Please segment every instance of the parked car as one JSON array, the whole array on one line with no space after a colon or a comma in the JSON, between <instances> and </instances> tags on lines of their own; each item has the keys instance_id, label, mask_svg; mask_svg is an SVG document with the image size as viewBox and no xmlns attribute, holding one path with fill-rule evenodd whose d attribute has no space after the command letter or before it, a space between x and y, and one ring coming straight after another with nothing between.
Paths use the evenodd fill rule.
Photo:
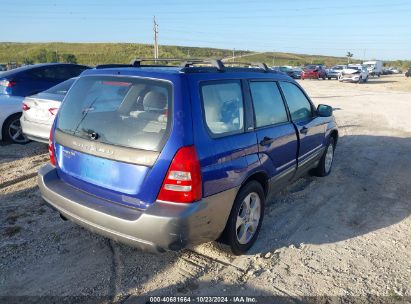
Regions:
<instances>
[{"instance_id":1,"label":"parked car","mask_svg":"<svg viewBox=\"0 0 411 304\"><path fill-rule=\"evenodd\" d=\"M409 67L407 72L405 74L406 77L411 77L411 67Z\"/></svg>"},{"instance_id":2,"label":"parked car","mask_svg":"<svg viewBox=\"0 0 411 304\"><path fill-rule=\"evenodd\" d=\"M343 69L340 75L338 80L342 82L354 82L359 83L363 82L364 83L368 81L369 74L368 70L365 66L353 64L352 65L348 65L347 68Z\"/></svg>"},{"instance_id":3,"label":"parked car","mask_svg":"<svg viewBox=\"0 0 411 304\"><path fill-rule=\"evenodd\" d=\"M0 140L6 141L11 143L22 144L27 143L28 139L24 136L21 129L20 120L22 109L22 105L23 97L16 96L0 95Z\"/></svg>"},{"instance_id":4,"label":"parked car","mask_svg":"<svg viewBox=\"0 0 411 304\"><path fill-rule=\"evenodd\" d=\"M29 65L5 72L0 75L0 94L16 96L22 96L24 97L33 95L48 89L66 80L76 76L90 67L73 64L51 63L45 64Z\"/></svg>"},{"instance_id":5,"label":"parked car","mask_svg":"<svg viewBox=\"0 0 411 304\"><path fill-rule=\"evenodd\" d=\"M293 74L292 78L297 79L301 79L301 75L303 70L302 69L298 67L294 67L293 70Z\"/></svg>"},{"instance_id":6,"label":"parked car","mask_svg":"<svg viewBox=\"0 0 411 304\"><path fill-rule=\"evenodd\" d=\"M284 185L309 171L319 176L330 174L338 132L331 106L321 105L316 108L302 87L288 76L273 72L264 65L260 68L225 67L220 59L209 61L213 66L202 66L207 62L186 63L184 68L178 67L159 68L145 67L140 59L128 67L122 66L85 71L74 84L64 99L52 129L49 146L50 163L40 169L38 181L42 197L65 217L97 233L140 248L160 252L167 250L179 250L187 246L220 239L227 243L235 254L245 253L256 240L263 219L265 199L270 193L283 189ZM113 92L117 93L108 97L106 92Z\"/></svg>"},{"instance_id":7,"label":"parked car","mask_svg":"<svg viewBox=\"0 0 411 304\"><path fill-rule=\"evenodd\" d=\"M403 72L399 69L395 67L392 67L388 69L390 70L392 74L399 74Z\"/></svg>"},{"instance_id":8,"label":"parked car","mask_svg":"<svg viewBox=\"0 0 411 304\"><path fill-rule=\"evenodd\" d=\"M304 67L302 72L301 74L301 78L302 80L307 79L317 79L321 78L324 80L328 77L324 66L322 65L308 65Z\"/></svg>"},{"instance_id":9,"label":"parked car","mask_svg":"<svg viewBox=\"0 0 411 304\"><path fill-rule=\"evenodd\" d=\"M344 69L348 66L345 65L336 65L332 67L328 70L327 76L329 80L333 78L338 79L339 77L339 76L343 70Z\"/></svg>"},{"instance_id":10,"label":"parked car","mask_svg":"<svg viewBox=\"0 0 411 304\"><path fill-rule=\"evenodd\" d=\"M28 139L44 143L48 143L51 127L62 101L69 89L77 78L71 78L45 91L29 97L25 98L22 105L23 113L21 117L21 124L23 133Z\"/></svg>"},{"instance_id":11,"label":"parked car","mask_svg":"<svg viewBox=\"0 0 411 304\"><path fill-rule=\"evenodd\" d=\"M293 78L294 79L300 79L301 77L301 72L297 70L291 68L287 66L279 66L277 70Z\"/></svg>"}]
</instances>

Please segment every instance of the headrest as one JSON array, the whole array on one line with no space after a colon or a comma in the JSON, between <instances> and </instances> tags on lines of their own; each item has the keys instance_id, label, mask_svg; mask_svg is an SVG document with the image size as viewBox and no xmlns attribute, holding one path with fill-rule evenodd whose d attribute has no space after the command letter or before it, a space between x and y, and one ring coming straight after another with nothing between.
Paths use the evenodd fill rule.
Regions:
<instances>
[{"instance_id":1,"label":"headrest","mask_svg":"<svg viewBox=\"0 0 411 304\"><path fill-rule=\"evenodd\" d=\"M148 109L163 110L165 109L167 103L167 99L166 96L162 93L153 91L149 91L144 97L143 102L144 109Z\"/></svg>"}]
</instances>

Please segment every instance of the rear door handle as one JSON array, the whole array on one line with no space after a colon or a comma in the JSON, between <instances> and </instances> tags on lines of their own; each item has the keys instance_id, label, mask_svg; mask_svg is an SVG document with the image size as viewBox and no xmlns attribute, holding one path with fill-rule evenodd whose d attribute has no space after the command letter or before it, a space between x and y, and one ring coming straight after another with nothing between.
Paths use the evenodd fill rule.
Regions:
<instances>
[{"instance_id":1,"label":"rear door handle","mask_svg":"<svg viewBox=\"0 0 411 304\"><path fill-rule=\"evenodd\" d=\"M307 134L307 133L309 129L305 126L301 128L300 131L301 134Z\"/></svg>"},{"instance_id":2,"label":"rear door handle","mask_svg":"<svg viewBox=\"0 0 411 304\"><path fill-rule=\"evenodd\" d=\"M260 142L260 145L264 146L266 145L270 145L274 140L274 138L269 137L265 136Z\"/></svg>"}]
</instances>

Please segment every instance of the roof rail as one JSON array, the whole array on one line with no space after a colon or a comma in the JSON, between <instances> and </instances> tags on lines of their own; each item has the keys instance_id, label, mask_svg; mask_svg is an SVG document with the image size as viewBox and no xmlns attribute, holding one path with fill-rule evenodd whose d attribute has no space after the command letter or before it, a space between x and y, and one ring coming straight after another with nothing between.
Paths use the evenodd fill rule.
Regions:
<instances>
[{"instance_id":1,"label":"roof rail","mask_svg":"<svg viewBox=\"0 0 411 304\"><path fill-rule=\"evenodd\" d=\"M96 67L94 68L99 69L113 68L120 67L132 67L132 65L128 64L104 64L100 65L96 65Z\"/></svg>"},{"instance_id":2,"label":"roof rail","mask_svg":"<svg viewBox=\"0 0 411 304\"><path fill-rule=\"evenodd\" d=\"M114 68L129 67L170 67L170 65L164 64L157 64L160 63L178 62L182 72L189 72L193 69L198 70L199 68L201 72L203 67L206 72L210 67L215 68L220 72L226 71L226 66L234 65L241 66L245 68L251 67L255 67L259 68L263 72L274 72L264 63L256 62L252 63L242 62L227 62L224 64L222 60L218 59L189 59L167 58L144 58L140 59L136 58L131 61L130 64L109 64L97 65L96 69ZM141 64L145 62L152 62L155 64Z\"/></svg>"}]
</instances>

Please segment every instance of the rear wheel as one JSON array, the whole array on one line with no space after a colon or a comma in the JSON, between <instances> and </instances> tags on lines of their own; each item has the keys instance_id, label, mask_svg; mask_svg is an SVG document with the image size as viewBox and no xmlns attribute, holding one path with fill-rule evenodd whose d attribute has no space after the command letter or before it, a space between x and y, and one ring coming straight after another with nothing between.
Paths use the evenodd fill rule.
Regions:
<instances>
[{"instance_id":1,"label":"rear wheel","mask_svg":"<svg viewBox=\"0 0 411 304\"><path fill-rule=\"evenodd\" d=\"M248 251L252 246L256 240L261 227L264 213L265 197L261 184L256 181L251 181L244 186L243 186L237 195L224 232L224 240L230 247L233 253L237 255L240 255Z\"/></svg>"},{"instance_id":2,"label":"rear wheel","mask_svg":"<svg viewBox=\"0 0 411 304\"><path fill-rule=\"evenodd\" d=\"M8 117L3 126L2 132L3 138L6 141L13 143L20 144L24 144L30 141L24 136L20 122L21 113L18 113Z\"/></svg>"}]
</instances>

